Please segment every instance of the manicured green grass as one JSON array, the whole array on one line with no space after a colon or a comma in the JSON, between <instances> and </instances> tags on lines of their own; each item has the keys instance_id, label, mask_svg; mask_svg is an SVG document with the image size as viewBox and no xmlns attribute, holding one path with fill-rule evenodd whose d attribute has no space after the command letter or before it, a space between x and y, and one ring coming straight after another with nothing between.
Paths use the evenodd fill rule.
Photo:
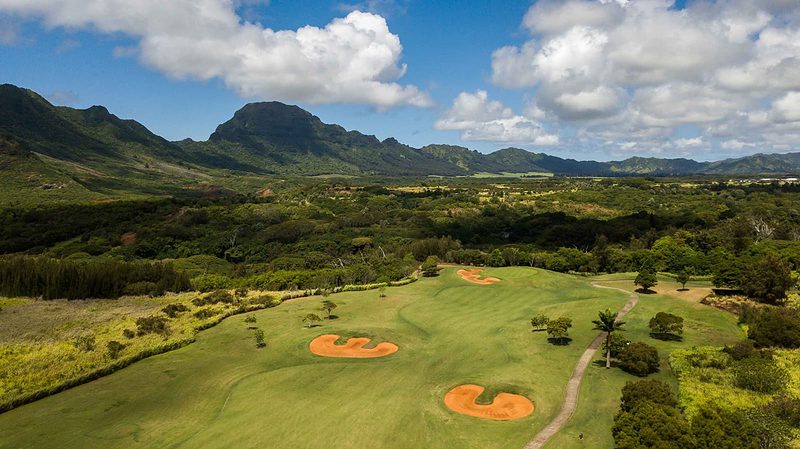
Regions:
<instances>
[{"instance_id":1,"label":"manicured green grass","mask_svg":"<svg viewBox=\"0 0 800 449\"><path fill-rule=\"evenodd\" d=\"M668 364L669 353L674 350L705 345L722 345L742 340L744 335L738 326L736 316L699 303L699 299L709 292L708 283L694 282L687 285L690 290L686 292L678 292L679 285L668 277L659 276L659 285L654 289L660 293L649 295L641 294L638 305L625 317L625 336L632 341L641 341L658 348L662 363L660 372L648 377L670 383L677 393L677 378ZM598 352L598 362L587 371L580 393L578 408L571 422L547 445L546 449L613 448L611 430L614 416L619 409L621 390L625 383L639 379L616 368L606 369ZM684 317L684 338L682 342L661 341L650 337L648 324L651 317L662 311ZM599 283L632 291L636 288L633 284L634 274L618 274L593 278ZM581 432L585 435L583 440L578 439Z\"/></svg>"},{"instance_id":2,"label":"manicured green grass","mask_svg":"<svg viewBox=\"0 0 800 449\"><path fill-rule=\"evenodd\" d=\"M525 268L488 269L483 273L503 280L491 286L469 284L448 268L440 276L386 291L388 297L380 299L378 291L352 292L329 297L340 306L333 312L341 318L311 329L303 328L299 318L310 312L319 313L320 297L293 300L273 309L233 317L199 335L196 344L145 360L104 378L0 415L0 447L70 448L159 447L378 448L520 448L556 414L562 403L564 387L577 359L596 334L590 322L600 309L621 307L628 298L624 293L591 287L588 279ZM648 339L665 351L674 346L712 343L736 332L735 322L719 311L665 297L645 297L630 316L631 339ZM592 367L584 387L578 412L564 439L591 426L586 445L554 444L550 447L610 448L610 422L618 403L619 387L632 377L618 371ZM509 422L494 422L454 414L443 405L443 396L453 385L473 383L527 395L537 407L531 417ZM400 345L399 353L380 359L333 359L314 356L307 350L309 340L323 333L366 336ZM644 324L656 312L672 306L685 316L692 312L685 343L664 343L648 338ZM544 333L531 333L528 321L537 312L574 318L570 346L550 346ZM250 325L265 331L267 347L257 350ZM256 323L243 322L248 315L256 316Z\"/></svg>"}]
</instances>

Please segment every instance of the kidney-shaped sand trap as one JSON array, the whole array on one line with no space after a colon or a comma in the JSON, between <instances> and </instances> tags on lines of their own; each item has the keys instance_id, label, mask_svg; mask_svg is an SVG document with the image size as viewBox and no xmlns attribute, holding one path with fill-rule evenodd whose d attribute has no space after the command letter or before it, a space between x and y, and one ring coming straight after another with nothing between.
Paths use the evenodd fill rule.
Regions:
<instances>
[{"instance_id":1,"label":"kidney-shaped sand trap","mask_svg":"<svg viewBox=\"0 0 800 449\"><path fill-rule=\"evenodd\" d=\"M484 270L480 269L472 269L468 270L460 270L456 273L463 279L477 284L486 285L492 284L500 281L500 279L492 277L481 278L480 273Z\"/></svg>"},{"instance_id":2,"label":"kidney-shaped sand trap","mask_svg":"<svg viewBox=\"0 0 800 449\"><path fill-rule=\"evenodd\" d=\"M480 418L496 420L512 420L522 418L531 414L534 409L533 403L526 397L519 395L507 393L500 393L496 396L491 404L484 405L474 402L484 390L482 386L468 384L455 387L446 394L444 400L446 406L457 413Z\"/></svg>"},{"instance_id":3,"label":"kidney-shaped sand trap","mask_svg":"<svg viewBox=\"0 0 800 449\"><path fill-rule=\"evenodd\" d=\"M373 348L364 348L362 347L371 341L369 338L349 338L345 344L339 345L334 343L341 337L338 335L326 334L318 337L311 341L309 347L311 352L317 355L325 357L358 358L374 358L387 356L398 351L399 347L393 343L383 342L379 343Z\"/></svg>"}]
</instances>

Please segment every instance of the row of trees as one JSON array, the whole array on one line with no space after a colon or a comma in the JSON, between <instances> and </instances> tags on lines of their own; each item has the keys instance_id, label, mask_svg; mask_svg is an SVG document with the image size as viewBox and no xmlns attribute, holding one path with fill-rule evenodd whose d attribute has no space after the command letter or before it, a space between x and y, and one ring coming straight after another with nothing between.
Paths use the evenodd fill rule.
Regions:
<instances>
[{"instance_id":1,"label":"row of trees","mask_svg":"<svg viewBox=\"0 0 800 449\"><path fill-rule=\"evenodd\" d=\"M115 260L94 260L84 261L64 260L41 257L13 256L0 259L0 296L40 296L45 299L65 298L70 299L99 298L115 298L125 294L139 294L160 295L167 291L174 292L187 291L191 286L188 277L183 273L176 271L171 264L158 262L127 262Z\"/></svg>"}]
</instances>

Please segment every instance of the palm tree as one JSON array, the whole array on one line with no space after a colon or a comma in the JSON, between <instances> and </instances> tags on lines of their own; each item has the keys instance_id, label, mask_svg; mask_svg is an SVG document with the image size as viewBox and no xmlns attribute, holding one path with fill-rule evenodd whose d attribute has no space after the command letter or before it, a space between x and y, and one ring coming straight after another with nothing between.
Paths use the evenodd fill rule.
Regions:
<instances>
[{"instance_id":1,"label":"palm tree","mask_svg":"<svg viewBox=\"0 0 800 449\"><path fill-rule=\"evenodd\" d=\"M621 321L616 320L618 313L607 309L598 313L598 319L592 321L595 326L594 329L606 332L606 368L610 368L611 364L611 337L613 332L620 330L625 323Z\"/></svg>"}]
</instances>

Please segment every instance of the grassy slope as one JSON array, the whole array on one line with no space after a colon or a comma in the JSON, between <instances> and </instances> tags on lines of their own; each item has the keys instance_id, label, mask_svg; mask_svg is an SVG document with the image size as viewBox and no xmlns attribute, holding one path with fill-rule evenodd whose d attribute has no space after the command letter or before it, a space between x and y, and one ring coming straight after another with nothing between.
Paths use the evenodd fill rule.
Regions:
<instances>
[{"instance_id":1,"label":"grassy slope","mask_svg":"<svg viewBox=\"0 0 800 449\"><path fill-rule=\"evenodd\" d=\"M401 448L519 448L555 415L561 403L564 386L575 362L594 335L590 322L599 309L621 307L627 297L622 293L590 287L588 280L533 269L510 268L486 270L505 281L491 286L469 285L448 268L440 277L389 290L387 299L380 300L376 291L345 293L331 298L341 306L335 311L341 318L310 330L300 327L299 317L319 307L319 298L301 299L254 314L267 337L267 348L258 351L243 316L234 317L200 335L197 342L185 348L143 361L97 381L0 415L0 447L202 447L339 448L362 447ZM528 395L538 407L531 417L511 422L490 422L454 414L445 408L441 399L448 389L461 383L476 383ZM591 369L577 415L567 434L583 431L600 443L583 447L611 448L609 430L620 386L632 377L614 370ZM389 358L359 360L329 359L312 356L307 349L308 340L321 333L360 334L398 343L402 350ZM675 304L681 312L696 308L697 317L719 331L702 333L690 324L686 344L709 343L705 336L728 335L733 339L736 325L717 311L661 297L645 297L631 316L629 328L640 328L664 303ZM546 343L546 335L530 333L528 319L537 311L574 318L571 346L557 347ZM566 441L550 447L577 447ZM614 389L603 389L604 382L612 383Z\"/></svg>"},{"instance_id":2,"label":"grassy slope","mask_svg":"<svg viewBox=\"0 0 800 449\"><path fill-rule=\"evenodd\" d=\"M700 345L721 345L741 340L744 336L738 327L736 318L732 315L698 303L700 299L710 293L707 283L688 283L689 291L683 292L676 291L681 286L667 277L660 277L656 295L641 295L637 306L625 319L626 337L632 341L641 341L658 348L662 359L662 370L649 378L665 381L672 384L677 393L677 378L668 365L668 355L670 351ZM594 365L588 370L581 389L578 408L574 417L564 430L547 445L546 449L599 448L613 448L613 441L610 430L613 424L613 418L618 410L620 392L625 383L638 379L617 369L606 370L603 366ZM685 318L684 342L668 342L650 338L648 325L649 319L660 311L672 313ZM619 274L595 278L601 284L633 291L635 287L632 281L635 275ZM585 435L582 441L578 437L582 431Z\"/></svg>"}]
</instances>

